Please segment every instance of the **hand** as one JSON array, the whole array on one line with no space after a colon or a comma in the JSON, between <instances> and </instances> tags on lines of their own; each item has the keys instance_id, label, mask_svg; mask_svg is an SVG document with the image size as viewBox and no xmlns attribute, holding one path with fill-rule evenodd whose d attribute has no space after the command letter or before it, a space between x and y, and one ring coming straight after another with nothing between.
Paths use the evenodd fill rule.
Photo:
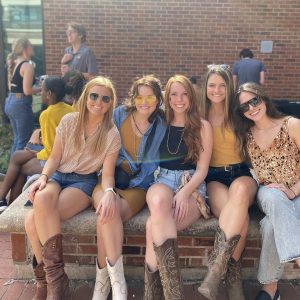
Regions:
<instances>
[{"instance_id":1,"label":"hand","mask_svg":"<svg viewBox=\"0 0 300 300\"><path fill-rule=\"evenodd\" d=\"M174 217L179 224L188 214L188 208L189 210L188 201L189 197L184 193L182 188L178 193L174 195L173 200L174 213Z\"/></svg>"},{"instance_id":2,"label":"hand","mask_svg":"<svg viewBox=\"0 0 300 300\"><path fill-rule=\"evenodd\" d=\"M283 184L276 183L272 183L265 186L268 188L276 188L280 190L285 193L288 198L289 199L291 200L295 198L295 195L292 190L291 190L286 186Z\"/></svg>"},{"instance_id":3,"label":"hand","mask_svg":"<svg viewBox=\"0 0 300 300\"><path fill-rule=\"evenodd\" d=\"M69 53L68 53L64 54L64 55L61 61L62 64L66 64L70 62L73 58L73 54Z\"/></svg>"},{"instance_id":4,"label":"hand","mask_svg":"<svg viewBox=\"0 0 300 300\"><path fill-rule=\"evenodd\" d=\"M99 221L102 225L107 223L111 220L115 213L116 209L116 197L119 197L110 191L108 191L104 193L102 198L96 210L96 214L99 214Z\"/></svg>"},{"instance_id":5,"label":"hand","mask_svg":"<svg viewBox=\"0 0 300 300\"><path fill-rule=\"evenodd\" d=\"M36 193L36 191L40 191L44 189L46 187L47 181L47 177L42 175L39 179L32 184L29 189L29 195L28 193L29 199L33 204L34 200L34 197Z\"/></svg>"},{"instance_id":6,"label":"hand","mask_svg":"<svg viewBox=\"0 0 300 300\"><path fill-rule=\"evenodd\" d=\"M40 132L41 130L39 129L35 129L30 138L29 143L36 144L41 144L40 136Z\"/></svg>"}]
</instances>

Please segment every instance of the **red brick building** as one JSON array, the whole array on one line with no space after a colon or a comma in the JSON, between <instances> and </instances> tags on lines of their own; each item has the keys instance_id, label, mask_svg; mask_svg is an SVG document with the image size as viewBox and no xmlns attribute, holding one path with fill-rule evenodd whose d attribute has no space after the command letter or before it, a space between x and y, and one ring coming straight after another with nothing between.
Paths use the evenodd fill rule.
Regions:
<instances>
[{"instance_id":1,"label":"red brick building","mask_svg":"<svg viewBox=\"0 0 300 300\"><path fill-rule=\"evenodd\" d=\"M263 61L266 67L266 85L270 96L274 99L300 99L300 82L298 78L300 71L300 2L296 0L255 0L251 1L233 0L93 0L87 1L71 0L48 0L43 2L44 24L44 38L46 69L47 74L55 74L60 72L60 60L64 49L67 45L65 36L66 24L70 20L82 23L86 26L88 33L87 44L94 50L102 73L111 77L116 84L119 98L125 97L134 77L142 74L153 73L160 77L163 84L170 75L176 73L182 73L189 76L195 75L199 78L205 73L207 64L216 63L226 63L232 65L242 48L247 47L251 48L257 58ZM262 40L273 41L273 53L260 53L260 46Z\"/></svg>"}]
</instances>

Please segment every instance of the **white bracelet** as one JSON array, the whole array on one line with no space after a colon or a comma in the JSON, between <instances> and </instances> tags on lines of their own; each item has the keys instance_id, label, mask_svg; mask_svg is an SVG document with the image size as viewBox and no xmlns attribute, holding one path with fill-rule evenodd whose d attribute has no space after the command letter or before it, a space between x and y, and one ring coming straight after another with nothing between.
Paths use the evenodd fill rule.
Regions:
<instances>
[{"instance_id":1,"label":"white bracelet","mask_svg":"<svg viewBox=\"0 0 300 300\"><path fill-rule=\"evenodd\" d=\"M107 188L104 190L104 193L109 192L109 191L113 193L115 195L117 195L117 193L115 189L111 187Z\"/></svg>"}]
</instances>

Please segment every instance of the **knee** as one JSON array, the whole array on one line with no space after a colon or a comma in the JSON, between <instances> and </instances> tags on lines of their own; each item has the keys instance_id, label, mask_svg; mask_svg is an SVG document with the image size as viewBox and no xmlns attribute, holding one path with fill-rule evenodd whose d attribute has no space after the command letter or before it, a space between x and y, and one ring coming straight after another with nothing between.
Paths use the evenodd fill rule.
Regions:
<instances>
[{"instance_id":1,"label":"knee","mask_svg":"<svg viewBox=\"0 0 300 300\"><path fill-rule=\"evenodd\" d=\"M55 199L53 194L51 192L44 190L42 191L37 191L34 197L33 206L33 207L35 211L44 212L46 213L50 211L51 210L55 209L56 201L58 199Z\"/></svg>"},{"instance_id":2,"label":"knee","mask_svg":"<svg viewBox=\"0 0 300 300\"><path fill-rule=\"evenodd\" d=\"M233 182L231 186L230 187L230 193L232 196L230 200L231 201L233 201L235 205L241 207L246 207L248 210L249 204L249 189L244 183L238 182Z\"/></svg>"},{"instance_id":3,"label":"knee","mask_svg":"<svg viewBox=\"0 0 300 300\"><path fill-rule=\"evenodd\" d=\"M168 199L166 199L161 195L157 194L152 196L151 199L147 199L147 202L149 207L150 213L152 218L164 218L170 215L171 213L171 211Z\"/></svg>"}]
</instances>

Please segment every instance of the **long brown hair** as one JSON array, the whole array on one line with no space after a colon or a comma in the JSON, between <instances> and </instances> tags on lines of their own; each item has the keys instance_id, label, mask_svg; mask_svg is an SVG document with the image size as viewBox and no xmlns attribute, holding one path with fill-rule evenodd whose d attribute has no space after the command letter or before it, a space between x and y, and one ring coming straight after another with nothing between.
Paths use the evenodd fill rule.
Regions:
<instances>
[{"instance_id":1,"label":"long brown hair","mask_svg":"<svg viewBox=\"0 0 300 300\"><path fill-rule=\"evenodd\" d=\"M211 102L207 96L207 86L209 78L214 74L218 75L224 80L226 87L226 94L224 104L224 118L223 122L222 127L231 127L233 130L232 112L233 108L234 90L232 75L229 69L226 65L213 65L209 67L209 68L205 76L203 83L203 87L200 104L201 110L201 114L203 118L208 119L209 110L211 106Z\"/></svg>"},{"instance_id":2,"label":"long brown hair","mask_svg":"<svg viewBox=\"0 0 300 300\"><path fill-rule=\"evenodd\" d=\"M81 142L81 135L84 131L84 126L88 116L87 101L91 88L97 86L101 86L105 87L110 90L112 97L112 102L109 110L105 113L103 121L101 125L98 129L95 135L92 145L91 153L101 153L104 149L106 145L107 133L113 126L112 116L116 101L116 94L115 89L111 80L107 78L102 76L98 76L89 81L86 85L78 101L74 106L79 112L79 116L78 121L76 127L76 132L79 133L75 135L74 148L77 149L80 147Z\"/></svg>"},{"instance_id":3,"label":"long brown hair","mask_svg":"<svg viewBox=\"0 0 300 300\"><path fill-rule=\"evenodd\" d=\"M131 113L136 110L135 102L134 99L139 95L139 91L138 90L140 86L146 86L151 88L158 101L155 111L149 116L148 120L151 124L152 123L156 116L159 115L163 118L163 112L160 108L163 103L164 99L163 101L162 86L160 80L153 75L145 75L141 77L136 79L133 83L130 89L128 99L126 99L124 103L126 106L126 111L130 113Z\"/></svg>"},{"instance_id":4,"label":"long brown hair","mask_svg":"<svg viewBox=\"0 0 300 300\"><path fill-rule=\"evenodd\" d=\"M262 86L256 83L248 82L250 83L245 83L241 85L237 91L236 95L234 99L233 108L233 120L235 127L235 133L239 141L240 147L241 152L246 149L247 135L251 127L255 125L254 121L250 120L251 119L246 118L239 108L240 106L239 97L242 92L248 92L258 97L265 103L266 107L266 115L273 119L279 119L284 117L284 114L278 111L270 99L265 92Z\"/></svg>"},{"instance_id":5,"label":"long brown hair","mask_svg":"<svg viewBox=\"0 0 300 300\"><path fill-rule=\"evenodd\" d=\"M200 132L202 125L198 103L195 91L192 84L188 78L183 75L173 75L168 81L166 85L165 92L165 109L167 124L171 125L171 123L174 118L174 114L173 110L170 105L170 93L172 84L176 82L181 84L185 89L188 95L190 105L186 113L186 122L184 128L183 135L183 139L188 149L188 153L185 161L191 161L196 164L199 159L199 154L200 150L203 151L202 142Z\"/></svg>"}]
</instances>

